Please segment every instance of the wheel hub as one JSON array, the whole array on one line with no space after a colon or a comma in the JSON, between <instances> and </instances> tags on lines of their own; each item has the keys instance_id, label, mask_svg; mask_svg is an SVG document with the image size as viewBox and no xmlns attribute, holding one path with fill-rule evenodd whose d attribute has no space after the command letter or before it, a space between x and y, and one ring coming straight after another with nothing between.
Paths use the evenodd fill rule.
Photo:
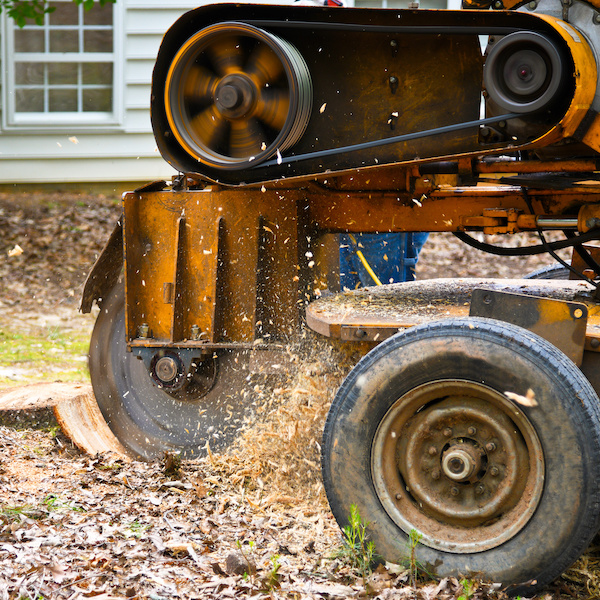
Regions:
<instances>
[{"instance_id":1,"label":"wheel hub","mask_svg":"<svg viewBox=\"0 0 600 600\"><path fill-rule=\"evenodd\" d=\"M235 74L224 77L217 86L215 96L215 104L220 113L224 116L230 118L242 118L249 114L256 101L256 89L250 79L241 74Z\"/></svg>"},{"instance_id":2,"label":"wheel hub","mask_svg":"<svg viewBox=\"0 0 600 600\"><path fill-rule=\"evenodd\" d=\"M442 469L442 473L448 478L458 482L466 482L481 469L481 455L473 445L464 443L450 448L444 453L441 461Z\"/></svg>"},{"instance_id":3,"label":"wheel hub","mask_svg":"<svg viewBox=\"0 0 600 600\"><path fill-rule=\"evenodd\" d=\"M379 496L390 517L408 533L414 528L423 534L422 543L433 547L456 552L476 552L499 545L516 534L531 517L541 496L543 485L543 463L541 446L533 428L522 413L505 396L480 384L453 381L431 383L411 391L397 402L382 421L373 443L373 469L375 485Z\"/></svg>"}]
</instances>

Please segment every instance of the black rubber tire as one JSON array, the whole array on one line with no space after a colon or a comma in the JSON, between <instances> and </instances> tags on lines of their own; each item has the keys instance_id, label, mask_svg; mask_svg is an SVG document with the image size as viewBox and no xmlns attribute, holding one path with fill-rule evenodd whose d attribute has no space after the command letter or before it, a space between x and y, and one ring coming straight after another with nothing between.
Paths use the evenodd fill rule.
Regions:
<instances>
[{"instance_id":1,"label":"black rubber tire","mask_svg":"<svg viewBox=\"0 0 600 600\"><path fill-rule=\"evenodd\" d=\"M525 275L524 279L538 279L561 280L568 280L570 275L570 270L558 263L556 264L548 265Z\"/></svg>"},{"instance_id":2,"label":"black rubber tire","mask_svg":"<svg viewBox=\"0 0 600 600\"><path fill-rule=\"evenodd\" d=\"M480 576L503 585L512 594L532 595L559 575L584 551L599 527L600 505L600 401L594 390L573 362L549 342L517 326L482 318L462 318L436 322L411 328L383 342L360 361L340 387L326 420L322 449L323 481L332 511L340 526L346 526L351 504L357 505L361 516L369 523L368 530L377 552L389 562L403 562L408 554L407 533L390 518L377 493L372 471L373 445L378 428L397 401L417 387L441 380L456 380L483 384L503 395L510 390L525 397L529 387L534 388L537 407L515 405L532 425L541 445L545 467L545 477L537 509L522 528L511 538L492 548L479 552L455 553L429 547L421 542L417 548L417 559L430 573L440 576ZM468 539L469 529L465 528L464 535Z\"/></svg>"},{"instance_id":3,"label":"black rubber tire","mask_svg":"<svg viewBox=\"0 0 600 600\"><path fill-rule=\"evenodd\" d=\"M205 455L207 441L211 450L223 449L230 444L251 412L249 405L253 398L248 386L248 355L241 351L223 351L217 355L217 369L213 387L199 398L181 393L172 396L156 386L142 361L126 351L125 334L124 287L121 281L103 302L92 335L89 354L89 366L93 389L100 409L110 428L122 444L137 458L150 459L162 456L165 451L176 451L189 458Z\"/></svg>"}]
</instances>

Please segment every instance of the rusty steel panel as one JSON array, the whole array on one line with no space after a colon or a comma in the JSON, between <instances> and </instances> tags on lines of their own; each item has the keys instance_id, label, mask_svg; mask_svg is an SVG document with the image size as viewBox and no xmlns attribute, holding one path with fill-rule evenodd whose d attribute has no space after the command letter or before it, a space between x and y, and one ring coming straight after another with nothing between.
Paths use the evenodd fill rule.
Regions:
<instances>
[{"instance_id":1,"label":"rusty steel panel","mask_svg":"<svg viewBox=\"0 0 600 600\"><path fill-rule=\"evenodd\" d=\"M511 292L480 289L473 290L469 315L491 318L518 325L542 337L564 352L576 365L581 365L583 358L588 312L587 306L580 302L571 302L527 295Z\"/></svg>"},{"instance_id":2,"label":"rusty steel panel","mask_svg":"<svg viewBox=\"0 0 600 600\"><path fill-rule=\"evenodd\" d=\"M324 336L350 341L378 343L403 329L441 319L468 316L473 296L476 306L471 313L480 316L487 316L522 326L549 340L577 363L581 364L584 349L591 352L600 352L600 308L592 297L592 287L584 281L552 280L521 280L469 279L442 279L407 282L360 289L324 297L314 301L307 307L306 318L309 327ZM494 314L490 314L491 308L479 299L477 294L488 294L499 301L494 302ZM507 302L506 298L517 297L519 302ZM527 302L531 303L530 309L526 310Z\"/></svg>"},{"instance_id":3,"label":"rusty steel panel","mask_svg":"<svg viewBox=\"0 0 600 600\"><path fill-rule=\"evenodd\" d=\"M298 318L297 302L298 276L296 193L286 193L277 204L259 190L249 190L243 193L217 189L188 192L160 191L126 195L124 199L124 232L126 243L127 336L130 342L141 337L145 344L193 342L251 342L258 337L266 336L275 339L288 335ZM148 324L148 337L139 336L138 327Z\"/></svg>"}]
</instances>

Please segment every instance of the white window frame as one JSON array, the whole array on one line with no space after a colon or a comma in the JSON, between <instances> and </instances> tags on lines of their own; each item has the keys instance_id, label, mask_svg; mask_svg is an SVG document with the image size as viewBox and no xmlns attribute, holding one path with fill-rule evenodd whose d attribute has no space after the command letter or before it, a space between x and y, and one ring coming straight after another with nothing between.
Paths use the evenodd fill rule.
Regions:
<instances>
[{"instance_id":1,"label":"white window frame","mask_svg":"<svg viewBox=\"0 0 600 600\"><path fill-rule=\"evenodd\" d=\"M122 0L118 0L113 6L113 53L61 53L59 62L83 62L80 57L84 54L87 62L102 62L109 58L113 65L113 79L112 83L113 95L112 112L17 112L15 104L15 63L18 59L30 62L47 62L47 53L14 53L14 22L3 11L0 15L2 50L2 128L6 131L34 132L47 131L84 132L110 129L117 131L123 129L124 113L124 70L123 31L124 13Z\"/></svg>"}]
</instances>

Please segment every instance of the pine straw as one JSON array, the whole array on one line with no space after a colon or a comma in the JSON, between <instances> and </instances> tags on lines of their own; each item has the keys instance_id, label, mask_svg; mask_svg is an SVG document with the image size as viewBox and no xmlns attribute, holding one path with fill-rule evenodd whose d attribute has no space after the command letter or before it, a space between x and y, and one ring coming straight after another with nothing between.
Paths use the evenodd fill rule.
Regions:
<instances>
[{"instance_id":1,"label":"pine straw","mask_svg":"<svg viewBox=\"0 0 600 600\"><path fill-rule=\"evenodd\" d=\"M304 330L298 339L287 348L292 362L298 367L285 380L274 385L257 386L254 391L261 396L263 414L258 421L244 429L235 444L224 454L209 453L207 459L213 468L229 477L232 482L252 491L260 490L261 507L276 503L297 504L298 500L326 504L320 471L320 441L327 412L337 389L351 368L357 363L365 349L353 344L344 344L324 338L308 330Z\"/></svg>"}]
</instances>

